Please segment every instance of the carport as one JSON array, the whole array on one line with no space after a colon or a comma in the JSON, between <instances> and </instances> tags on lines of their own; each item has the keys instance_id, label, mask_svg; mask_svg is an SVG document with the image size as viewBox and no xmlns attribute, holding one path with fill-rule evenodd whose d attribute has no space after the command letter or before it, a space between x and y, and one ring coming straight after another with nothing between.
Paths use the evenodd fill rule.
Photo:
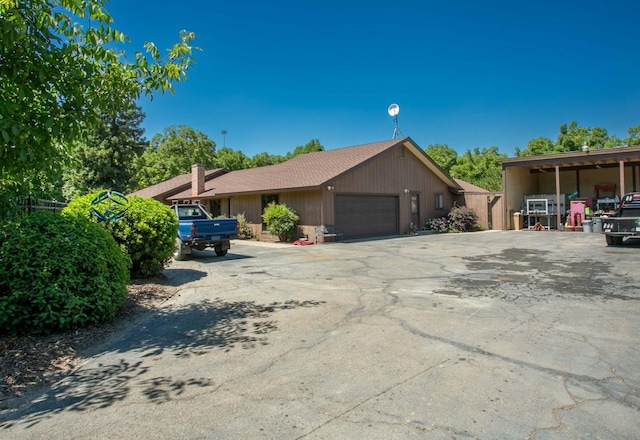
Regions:
<instances>
[{"instance_id":1,"label":"carport","mask_svg":"<svg viewBox=\"0 0 640 440\"><path fill-rule=\"evenodd\" d=\"M502 167L504 202L504 224L509 225L509 229L514 229L512 213L525 209L524 203L526 195L554 195L556 200L565 200L564 210L568 209L569 196L590 200L595 208L598 198L605 196L599 192L605 187L609 192L605 197L618 198L630 191L637 191L640 186L640 146L592 150L587 147L580 151L543 155L502 159ZM558 210L562 215L551 216L551 225L559 230L565 212Z\"/></svg>"}]
</instances>

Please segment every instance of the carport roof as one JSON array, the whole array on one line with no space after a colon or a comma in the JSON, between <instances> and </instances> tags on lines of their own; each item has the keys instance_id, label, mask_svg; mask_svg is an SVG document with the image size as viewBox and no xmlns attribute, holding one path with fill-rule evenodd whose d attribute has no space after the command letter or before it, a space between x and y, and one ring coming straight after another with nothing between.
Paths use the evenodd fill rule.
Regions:
<instances>
[{"instance_id":1,"label":"carport roof","mask_svg":"<svg viewBox=\"0 0 640 440\"><path fill-rule=\"evenodd\" d=\"M305 154L300 155L280 164L233 171L205 183L205 192L197 195L205 198L209 197L256 193L263 193L267 191L288 191L313 188L318 188L327 184L332 180L370 160L381 153L399 145L404 145L440 178L453 188L459 189L458 185L439 167L409 138L403 138ZM189 188L169 198L176 200L188 199L193 197Z\"/></svg>"},{"instance_id":2,"label":"carport roof","mask_svg":"<svg viewBox=\"0 0 640 440\"><path fill-rule=\"evenodd\" d=\"M510 167L525 167L530 168L532 172L539 172L552 171L557 166L563 170L618 166L621 161L628 163L640 163L640 146L632 146L630 147L624 147L605 149L591 149L587 151L575 151L544 155L538 155L501 159L503 169Z\"/></svg>"}]
</instances>

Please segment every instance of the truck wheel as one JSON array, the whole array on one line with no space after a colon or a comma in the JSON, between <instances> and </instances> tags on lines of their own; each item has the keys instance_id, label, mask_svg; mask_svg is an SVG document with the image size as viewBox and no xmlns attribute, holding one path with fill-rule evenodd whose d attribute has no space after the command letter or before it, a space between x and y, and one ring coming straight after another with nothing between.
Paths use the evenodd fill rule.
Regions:
<instances>
[{"instance_id":1,"label":"truck wheel","mask_svg":"<svg viewBox=\"0 0 640 440\"><path fill-rule=\"evenodd\" d=\"M227 249L215 248L215 252L217 256L221 257L226 255L228 251Z\"/></svg>"},{"instance_id":2,"label":"truck wheel","mask_svg":"<svg viewBox=\"0 0 640 440\"><path fill-rule=\"evenodd\" d=\"M181 261L186 260L187 256L188 255L184 253L184 246L180 238L176 239L176 245L174 251L173 256L176 261Z\"/></svg>"},{"instance_id":3,"label":"truck wheel","mask_svg":"<svg viewBox=\"0 0 640 440\"><path fill-rule=\"evenodd\" d=\"M614 237L609 235L605 235L607 245L610 246L614 245Z\"/></svg>"}]
</instances>

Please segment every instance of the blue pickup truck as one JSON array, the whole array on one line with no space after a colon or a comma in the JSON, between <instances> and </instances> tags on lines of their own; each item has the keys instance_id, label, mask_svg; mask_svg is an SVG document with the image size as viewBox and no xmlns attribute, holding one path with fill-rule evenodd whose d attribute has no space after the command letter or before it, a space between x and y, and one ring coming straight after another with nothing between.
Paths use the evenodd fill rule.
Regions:
<instances>
[{"instance_id":1,"label":"blue pickup truck","mask_svg":"<svg viewBox=\"0 0 640 440\"><path fill-rule=\"evenodd\" d=\"M224 256L230 248L230 240L237 236L237 220L234 218L212 218L208 213L203 206L197 203L191 204L173 204L172 208L179 221L178 236L176 240L176 248L173 255L176 260L183 260L191 253L192 249L203 250L209 247L213 248L217 256Z\"/></svg>"}]
</instances>

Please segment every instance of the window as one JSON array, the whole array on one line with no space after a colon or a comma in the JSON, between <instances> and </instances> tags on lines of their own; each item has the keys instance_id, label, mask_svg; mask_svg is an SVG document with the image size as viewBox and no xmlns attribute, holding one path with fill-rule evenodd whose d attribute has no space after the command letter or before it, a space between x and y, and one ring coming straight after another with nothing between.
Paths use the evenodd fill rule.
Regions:
<instances>
[{"instance_id":1,"label":"window","mask_svg":"<svg viewBox=\"0 0 640 440\"><path fill-rule=\"evenodd\" d=\"M270 194L268 195L263 195L262 198L262 212L263 214L265 208L271 203L274 202L272 203L278 204L279 203L279 199L278 194ZM262 230L266 232L266 223L262 222Z\"/></svg>"},{"instance_id":2,"label":"window","mask_svg":"<svg viewBox=\"0 0 640 440\"><path fill-rule=\"evenodd\" d=\"M411 214L419 214L419 195L417 194L412 194L411 197Z\"/></svg>"},{"instance_id":3,"label":"window","mask_svg":"<svg viewBox=\"0 0 640 440\"><path fill-rule=\"evenodd\" d=\"M416 226L420 224L420 208L419 210L420 203L419 198L419 194L411 194L411 202L410 200L411 208L411 221L414 226Z\"/></svg>"},{"instance_id":4,"label":"window","mask_svg":"<svg viewBox=\"0 0 640 440\"><path fill-rule=\"evenodd\" d=\"M278 204L279 202L279 198L277 194L272 194L270 195L263 195L262 198L262 212L270 203L274 202L272 203Z\"/></svg>"},{"instance_id":5,"label":"window","mask_svg":"<svg viewBox=\"0 0 640 440\"><path fill-rule=\"evenodd\" d=\"M210 200L210 207L209 211L212 217L218 217L222 216L221 200L220 199Z\"/></svg>"},{"instance_id":6,"label":"window","mask_svg":"<svg viewBox=\"0 0 640 440\"><path fill-rule=\"evenodd\" d=\"M444 207L443 194L435 194L435 199L434 203L435 209L443 209Z\"/></svg>"}]
</instances>

